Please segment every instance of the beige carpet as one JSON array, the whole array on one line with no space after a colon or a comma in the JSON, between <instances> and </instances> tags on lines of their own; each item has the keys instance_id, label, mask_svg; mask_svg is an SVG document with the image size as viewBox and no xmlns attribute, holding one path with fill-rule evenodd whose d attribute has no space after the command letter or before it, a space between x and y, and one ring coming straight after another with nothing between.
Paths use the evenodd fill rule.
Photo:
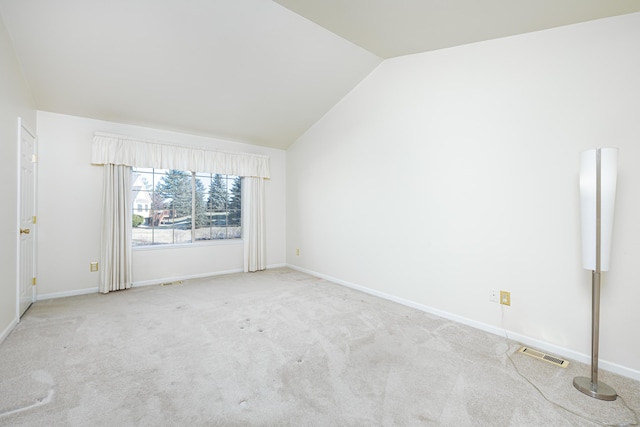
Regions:
<instances>
[{"instance_id":1,"label":"beige carpet","mask_svg":"<svg viewBox=\"0 0 640 427\"><path fill-rule=\"evenodd\" d=\"M252 274L236 274L186 282L181 285L144 287L105 295L96 294L37 302L0 347L0 426L473 426L575 426L632 424L636 418L620 399L609 403L589 398L573 388L572 377L589 374L589 366L572 362L566 370L521 354L506 357L519 347L505 339L288 269L278 269ZM636 412L640 410L640 383L602 371L600 377L616 390ZM543 392L547 400L515 370L515 366Z\"/></svg>"}]
</instances>

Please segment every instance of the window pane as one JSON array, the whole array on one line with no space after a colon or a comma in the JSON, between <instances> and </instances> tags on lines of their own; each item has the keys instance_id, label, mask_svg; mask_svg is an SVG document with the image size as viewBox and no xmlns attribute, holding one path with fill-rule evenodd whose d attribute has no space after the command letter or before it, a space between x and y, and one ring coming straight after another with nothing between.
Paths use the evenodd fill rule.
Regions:
<instances>
[{"instance_id":1,"label":"window pane","mask_svg":"<svg viewBox=\"0 0 640 427\"><path fill-rule=\"evenodd\" d=\"M134 169L132 175L132 203L134 207L132 214L133 226L132 236L133 246L149 244L152 242L152 236L148 227L152 213L150 209L142 207L152 205L153 189L153 171L150 169Z\"/></svg>"},{"instance_id":2,"label":"window pane","mask_svg":"<svg viewBox=\"0 0 640 427\"><path fill-rule=\"evenodd\" d=\"M132 177L133 197L132 201L133 221L133 246L187 243L218 239L235 239L241 237L240 211L241 199L241 177L202 173L193 174L188 171L134 168ZM195 211L195 221L192 215Z\"/></svg>"},{"instance_id":3,"label":"window pane","mask_svg":"<svg viewBox=\"0 0 640 427\"><path fill-rule=\"evenodd\" d=\"M203 203L201 216L204 217L197 223L196 240L207 240L241 238L241 231L239 226L231 226L229 221L230 203L230 192L229 194L230 182L238 177L217 174L197 174L197 178L201 181L206 189L206 193L202 199Z\"/></svg>"}]
</instances>

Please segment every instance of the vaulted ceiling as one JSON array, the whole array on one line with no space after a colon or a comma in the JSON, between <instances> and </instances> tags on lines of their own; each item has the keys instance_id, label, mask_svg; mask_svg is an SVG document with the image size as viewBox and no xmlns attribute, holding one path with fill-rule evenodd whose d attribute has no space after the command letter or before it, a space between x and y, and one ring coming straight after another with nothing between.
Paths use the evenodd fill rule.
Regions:
<instances>
[{"instance_id":1,"label":"vaulted ceiling","mask_svg":"<svg viewBox=\"0 0 640 427\"><path fill-rule=\"evenodd\" d=\"M0 0L0 13L39 110L195 134L285 149L385 59L617 15L640 11L638 0L195 0Z\"/></svg>"}]
</instances>

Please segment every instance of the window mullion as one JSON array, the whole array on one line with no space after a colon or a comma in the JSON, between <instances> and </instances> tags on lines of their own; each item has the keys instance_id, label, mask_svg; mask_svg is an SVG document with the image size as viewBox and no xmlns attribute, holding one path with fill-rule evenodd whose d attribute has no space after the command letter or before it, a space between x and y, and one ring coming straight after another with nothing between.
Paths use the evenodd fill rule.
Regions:
<instances>
[{"instance_id":1,"label":"window mullion","mask_svg":"<svg viewBox=\"0 0 640 427\"><path fill-rule=\"evenodd\" d=\"M196 202L195 204L196 198L196 176L195 172L191 172L192 176L191 185L192 183L191 214L191 231L192 237L191 242L194 243L196 242L195 234L196 226Z\"/></svg>"},{"instance_id":2,"label":"window mullion","mask_svg":"<svg viewBox=\"0 0 640 427\"><path fill-rule=\"evenodd\" d=\"M133 246L172 245L197 242L203 240L239 239L241 235L241 225L238 221L239 211L240 187L235 176L207 174L183 170L169 170L150 168L132 168L132 190L131 213L144 216L141 224L139 218L133 216L132 227ZM186 206L188 193L187 180L191 178L190 186L191 202L190 208ZM190 231L190 240L186 235ZM188 223L190 228L185 229Z\"/></svg>"}]
</instances>

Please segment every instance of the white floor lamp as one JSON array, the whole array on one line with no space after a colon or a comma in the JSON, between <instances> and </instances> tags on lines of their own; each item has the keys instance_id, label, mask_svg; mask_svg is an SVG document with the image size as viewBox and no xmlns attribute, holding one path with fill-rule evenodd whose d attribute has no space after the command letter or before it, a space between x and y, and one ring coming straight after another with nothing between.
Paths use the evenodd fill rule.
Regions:
<instances>
[{"instance_id":1,"label":"white floor lamp","mask_svg":"<svg viewBox=\"0 0 640 427\"><path fill-rule=\"evenodd\" d=\"M578 390L596 399L611 401L616 399L617 395L614 389L598 380L598 361L600 298L600 285L601 271L609 271L610 255L617 173L617 166L618 150L614 148L598 148L591 150L585 151L580 154L580 190L581 212L582 252L583 268L592 270L592 336L591 377L574 377L573 384Z\"/></svg>"}]
</instances>

